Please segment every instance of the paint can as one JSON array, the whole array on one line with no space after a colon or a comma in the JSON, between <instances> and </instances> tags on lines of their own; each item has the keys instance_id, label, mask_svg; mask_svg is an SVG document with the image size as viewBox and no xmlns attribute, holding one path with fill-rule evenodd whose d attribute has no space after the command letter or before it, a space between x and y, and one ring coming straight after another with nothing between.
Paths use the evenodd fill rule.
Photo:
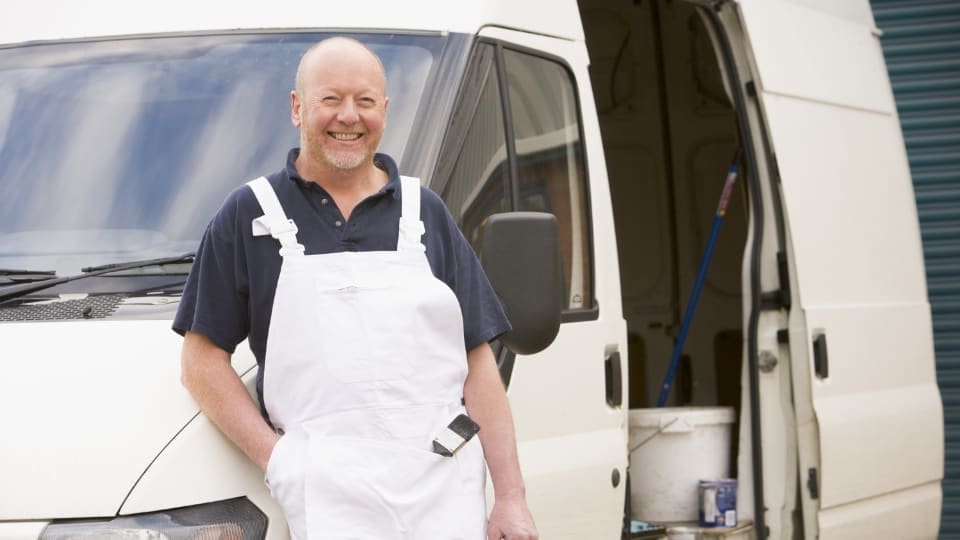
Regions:
<instances>
[{"instance_id":1,"label":"paint can","mask_svg":"<svg viewBox=\"0 0 960 540\"><path fill-rule=\"evenodd\" d=\"M699 480L699 526L704 527L735 527L737 520L736 514L737 500L737 479L721 479L719 480Z\"/></svg>"}]
</instances>

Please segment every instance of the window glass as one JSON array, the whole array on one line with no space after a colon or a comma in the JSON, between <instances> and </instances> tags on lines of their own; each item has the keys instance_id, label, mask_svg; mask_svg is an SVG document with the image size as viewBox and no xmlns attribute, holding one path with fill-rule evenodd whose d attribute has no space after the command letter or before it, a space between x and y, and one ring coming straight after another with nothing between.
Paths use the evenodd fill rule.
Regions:
<instances>
[{"instance_id":1,"label":"window glass","mask_svg":"<svg viewBox=\"0 0 960 540\"><path fill-rule=\"evenodd\" d=\"M576 96L570 75L559 63L539 57L505 49L504 55L518 167L519 197L516 210L550 212L556 216L559 230L567 308L572 310L593 307L589 239L590 232L587 224L583 153L576 104Z\"/></svg>"},{"instance_id":2,"label":"window glass","mask_svg":"<svg viewBox=\"0 0 960 540\"><path fill-rule=\"evenodd\" d=\"M506 187L508 172L502 106L496 72L493 63L485 63L486 78L473 116L466 130L465 137L449 178L442 190L441 195L469 241L477 250L479 241L477 228L488 215L509 210ZM457 114L469 114L468 110L459 110Z\"/></svg>"},{"instance_id":3,"label":"window glass","mask_svg":"<svg viewBox=\"0 0 960 540\"><path fill-rule=\"evenodd\" d=\"M77 274L82 267L121 261L167 256L194 250L209 219L231 189L252 178L282 168L288 148L298 146L299 134L289 121L289 95L300 54L326 34L267 34L158 37L28 45L0 49L0 268L54 270L61 275ZM363 34L357 36L381 56L387 73L390 108L381 150L399 159L417 142L410 135L413 126L431 105L421 99L432 87L431 74L449 38L437 36Z\"/></svg>"}]
</instances>

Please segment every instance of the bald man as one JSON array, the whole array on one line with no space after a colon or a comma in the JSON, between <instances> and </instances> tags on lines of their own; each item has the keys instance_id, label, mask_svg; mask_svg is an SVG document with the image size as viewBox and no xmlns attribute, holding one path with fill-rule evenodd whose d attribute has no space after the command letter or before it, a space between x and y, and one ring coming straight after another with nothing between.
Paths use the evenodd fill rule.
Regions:
<instances>
[{"instance_id":1,"label":"bald man","mask_svg":"<svg viewBox=\"0 0 960 540\"><path fill-rule=\"evenodd\" d=\"M172 328L184 336L181 379L202 410L265 474L266 483L285 511L292 538L477 539L537 539L518 464L512 418L489 342L508 330L510 325L472 250L441 200L413 178L400 177L395 161L377 151L387 121L386 75L380 59L358 40L332 37L313 46L301 58L291 99L291 120L300 133L300 147L290 151L285 169L234 190L212 220L202 240ZM260 368L257 381L258 404L252 401L230 363L231 353L246 338ZM435 451L434 438L450 445L449 423L468 424L477 424L480 431L452 453ZM496 499L487 519L484 496L488 467Z\"/></svg>"}]
</instances>

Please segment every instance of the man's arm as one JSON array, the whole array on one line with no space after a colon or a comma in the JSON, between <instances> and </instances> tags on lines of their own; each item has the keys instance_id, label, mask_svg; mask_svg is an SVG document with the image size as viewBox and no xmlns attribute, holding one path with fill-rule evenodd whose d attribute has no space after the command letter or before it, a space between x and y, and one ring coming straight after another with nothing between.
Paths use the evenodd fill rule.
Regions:
<instances>
[{"instance_id":1,"label":"man's arm","mask_svg":"<svg viewBox=\"0 0 960 540\"><path fill-rule=\"evenodd\" d=\"M279 438L262 417L258 407L251 398L240 378L233 369L230 362L230 354L217 346L203 335L195 332L187 332L183 339L181 381L199 405L202 412L261 469L265 469L274 445Z\"/></svg>"},{"instance_id":2,"label":"man's arm","mask_svg":"<svg viewBox=\"0 0 960 540\"><path fill-rule=\"evenodd\" d=\"M464 387L464 398L469 414L481 427L478 434L494 486L495 501L489 520L487 534L488 540L499 540L504 537L510 540L536 540L538 536L526 502L524 485L519 466L513 422L506 394L491 348L486 342L468 352L468 374Z\"/></svg>"}]
</instances>

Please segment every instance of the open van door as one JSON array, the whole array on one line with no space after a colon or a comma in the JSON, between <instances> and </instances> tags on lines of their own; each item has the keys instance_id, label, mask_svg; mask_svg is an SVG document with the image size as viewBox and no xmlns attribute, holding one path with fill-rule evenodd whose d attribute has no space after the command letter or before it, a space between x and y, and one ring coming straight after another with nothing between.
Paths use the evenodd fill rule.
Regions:
<instances>
[{"instance_id":1,"label":"open van door","mask_svg":"<svg viewBox=\"0 0 960 540\"><path fill-rule=\"evenodd\" d=\"M804 532L807 538L935 538L939 527L943 468L943 411L936 378L930 315L915 202L899 121L868 0L741 0L738 4L756 78L755 82L780 177L793 298L789 336L797 425Z\"/></svg>"}]
</instances>

